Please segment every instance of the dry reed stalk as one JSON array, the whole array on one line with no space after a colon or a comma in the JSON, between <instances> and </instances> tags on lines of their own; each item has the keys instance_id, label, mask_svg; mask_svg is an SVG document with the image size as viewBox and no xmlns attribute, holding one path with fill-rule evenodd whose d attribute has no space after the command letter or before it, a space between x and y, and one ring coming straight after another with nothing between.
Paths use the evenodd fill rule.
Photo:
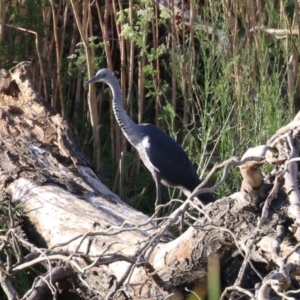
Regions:
<instances>
[{"instance_id":1,"label":"dry reed stalk","mask_svg":"<svg viewBox=\"0 0 300 300\"><path fill-rule=\"evenodd\" d=\"M258 36L258 31L254 31L251 29L256 28L257 24L256 19L256 15L257 7L256 7L254 2L250 0L247 0L246 3L246 12L245 10L246 17L248 21L248 26L246 26L246 35L248 36L247 40L248 42L248 49L249 53L254 53L253 49L255 45L255 47L257 51L259 60L258 63L254 63L252 67L251 75L252 79L251 82L251 86L247 87L249 88L249 95L256 96L254 89L255 90L254 86L255 86L257 82L257 78L259 77L260 69L265 60L262 53L260 43L259 34Z\"/></svg>"},{"instance_id":2,"label":"dry reed stalk","mask_svg":"<svg viewBox=\"0 0 300 300\"><path fill-rule=\"evenodd\" d=\"M129 51L127 60L128 64L128 86L127 93L126 106L129 107L129 113L132 120L133 117L133 113L131 100L133 91L133 87L134 67L134 59L135 49L134 51L135 44L133 39L130 39L128 47ZM134 10L133 4L133 0L129 0L129 22L132 29L133 30L134 23L133 22L133 8Z\"/></svg>"},{"instance_id":3,"label":"dry reed stalk","mask_svg":"<svg viewBox=\"0 0 300 300\"><path fill-rule=\"evenodd\" d=\"M177 76L181 76L182 88L182 92L184 101L183 110L183 123L185 124L189 123L188 122L189 100L188 83L190 80L191 73L189 69L189 62L190 58L188 53L185 50L185 43L187 42L185 38L186 36L185 32L186 28L185 20L182 18L181 22L182 32L182 44L180 48L181 54L183 58L181 61L181 74ZM184 15L185 8L185 4L183 1L181 4L181 14ZM175 123L174 126L173 131L177 131L175 127L176 125ZM189 6L193 6L192 0Z\"/></svg>"},{"instance_id":4,"label":"dry reed stalk","mask_svg":"<svg viewBox=\"0 0 300 300\"><path fill-rule=\"evenodd\" d=\"M293 99L294 97L295 85L294 86L295 81L294 76L294 67L295 61L294 63L295 56L294 58L294 53L290 53L290 38L288 34L285 39L284 55L285 61L287 68L286 70L287 74L287 87L288 85L287 91L288 99ZM280 17L282 21L283 21L285 25L287 30L291 30L292 29L285 6L284 0L280 0Z\"/></svg>"},{"instance_id":5,"label":"dry reed stalk","mask_svg":"<svg viewBox=\"0 0 300 300\"><path fill-rule=\"evenodd\" d=\"M264 59L261 48L260 39L258 35L258 31L252 30L251 29L256 27L257 25L257 19L256 15L258 10L257 3L255 6L255 2L250 0L247 0L247 12L249 12L249 19L251 34L253 37L258 53L259 61L260 65L263 63Z\"/></svg>"},{"instance_id":6,"label":"dry reed stalk","mask_svg":"<svg viewBox=\"0 0 300 300\"><path fill-rule=\"evenodd\" d=\"M68 21L68 5L66 1L63 2L64 8L63 21L63 25L61 33L61 39L60 54L59 54L62 61L63 49L64 49L65 37L66 28Z\"/></svg>"},{"instance_id":7,"label":"dry reed stalk","mask_svg":"<svg viewBox=\"0 0 300 300\"><path fill-rule=\"evenodd\" d=\"M4 40L5 32L5 25L4 25L6 22L6 9L8 1L6 0L0 0L0 42Z\"/></svg>"},{"instance_id":8,"label":"dry reed stalk","mask_svg":"<svg viewBox=\"0 0 300 300\"><path fill-rule=\"evenodd\" d=\"M292 26L292 28L297 28L298 32L298 38L300 38L300 29L299 24L300 18L299 20L300 16L299 13L300 5L300 1L298 0L296 0L295 3L295 8L293 21Z\"/></svg>"},{"instance_id":9,"label":"dry reed stalk","mask_svg":"<svg viewBox=\"0 0 300 300\"><path fill-rule=\"evenodd\" d=\"M121 66L120 67L121 83L120 83L122 91L122 105L124 108L124 103L126 95L125 84L124 68L125 52L124 38L121 35L121 28L122 24L119 24L117 19L118 19L117 15L118 11L117 7L116 0L113 0L112 3L113 11L118 38L120 53ZM119 126L115 126L116 132L116 141L115 146L116 144L115 159L120 162L122 152L125 147L126 142ZM121 170L123 170L122 166L121 165ZM121 7L118 8L121 10Z\"/></svg>"},{"instance_id":10,"label":"dry reed stalk","mask_svg":"<svg viewBox=\"0 0 300 300\"><path fill-rule=\"evenodd\" d=\"M45 48L46 52L42 52L42 57L45 65L45 69L49 71L47 73L46 75L51 88L51 99L50 99L52 108L53 107L55 107L56 100L57 82L55 74L51 73L54 72L53 68L53 64L51 59L48 58L53 57L53 52L55 45L55 39L53 34L51 30L49 29L53 27L54 20L53 22L52 19L52 14L51 7L47 5L45 5L46 0L42 0L44 1L44 5L42 7L45 18L43 19L47 22L44 27L45 36L44 41Z\"/></svg>"},{"instance_id":11,"label":"dry reed stalk","mask_svg":"<svg viewBox=\"0 0 300 300\"><path fill-rule=\"evenodd\" d=\"M85 31L87 32L87 36L92 37L93 37L93 21L91 11L92 7L90 5L87 10L87 19L86 26L87 24ZM94 58L95 56L95 49L94 47L90 47L90 49L91 57Z\"/></svg>"},{"instance_id":12,"label":"dry reed stalk","mask_svg":"<svg viewBox=\"0 0 300 300\"><path fill-rule=\"evenodd\" d=\"M160 60L158 56L154 61L153 63L153 67L155 71L156 72L154 81L155 95L155 123L158 127L159 125L159 118L158 118L161 105L160 94L161 85L160 70ZM153 45L156 54L159 46L159 28L158 24L159 20L159 5L157 1L153 0L152 1L152 2L154 10L154 17L152 20Z\"/></svg>"},{"instance_id":13,"label":"dry reed stalk","mask_svg":"<svg viewBox=\"0 0 300 300\"><path fill-rule=\"evenodd\" d=\"M91 53L89 48L88 37L86 29L87 25L88 5L88 1L83 1L83 7L82 9L83 13L83 17L81 22L80 17L78 5L80 3L74 0L70 0L73 12L77 26L84 48L86 57L88 78L92 78L95 74L95 71L93 63L94 58ZM89 90L87 99L88 103L90 116L93 133L93 160L95 164L98 170L100 166L100 139L98 131L99 119L97 108L96 99L96 95L95 86L96 85L92 84L88 86Z\"/></svg>"},{"instance_id":14,"label":"dry reed stalk","mask_svg":"<svg viewBox=\"0 0 300 300\"><path fill-rule=\"evenodd\" d=\"M124 23L122 20L115 24L120 26L117 26L118 38L120 50L121 68L120 72L122 95L122 105L127 111L126 106L126 54L126 44L124 36L122 34L122 30ZM125 154L127 150L126 146L127 142L123 134L121 134L120 143L120 150L122 154L120 157L120 161L122 164L122 169L123 171L124 152ZM119 11L123 11L122 3L121 0L118 0L119 6ZM117 11L118 10L114 9L115 17L116 22L117 20Z\"/></svg>"},{"instance_id":15,"label":"dry reed stalk","mask_svg":"<svg viewBox=\"0 0 300 300\"><path fill-rule=\"evenodd\" d=\"M80 69L78 68L76 79L74 83L73 83L75 87L75 96L71 95L72 99L74 96L74 108L72 111L73 115L73 119L76 120L82 118L82 110L80 110L80 103L82 100L82 73ZM83 109L83 112L86 112L86 109ZM85 108L85 105L84 106Z\"/></svg>"},{"instance_id":16,"label":"dry reed stalk","mask_svg":"<svg viewBox=\"0 0 300 300\"><path fill-rule=\"evenodd\" d=\"M78 108L80 107L80 103L82 100L82 96L81 92L82 86L82 72L80 68L77 68L77 71L78 75L77 75L74 83L75 91L75 96L72 95L72 98L74 98L74 109L72 110L73 116L72 116L74 120L78 119L78 117L81 117L80 112ZM76 22L73 22L72 36L70 45L69 50L69 55L71 55L75 53L76 46L78 39L78 32ZM71 86L71 91L73 91L74 90Z\"/></svg>"},{"instance_id":17,"label":"dry reed stalk","mask_svg":"<svg viewBox=\"0 0 300 300\"><path fill-rule=\"evenodd\" d=\"M139 124L142 123L143 119L144 101L145 90L144 89L144 81L145 79L143 69L145 65L146 59L145 51L142 49L141 48L140 57L138 63L138 122ZM143 44L147 43L146 42L146 32L145 34L146 29L144 29L143 32Z\"/></svg>"},{"instance_id":18,"label":"dry reed stalk","mask_svg":"<svg viewBox=\"0 0 300 300\"><path fill-rule=\"evenodd\" d=\"M294 29L294 27L298 29L298 40L300 37L300 12L299 14L300 6L300 1L298 0L296 0L295 3L295 10L293 26ZM300 97L300 81L297 76L296 79L296 85L297 85L295 98L294 103L295 111L298 111L300 108L298 103L299 102L295 100ZM295 60L296 65L295 66L295 73L298 74L299 70L299 53L297 48L296 47L297 55L297 56Z\"/></svg>"},{"instance_id":19,"label":"dry reed stalk","mask_svg":"<svg viewBox=\"0 0 300 300\"><path fill-rule=\"evenodd\" d=\"M76 22L73 22L72 35L69 51L69 55L71 55L75 53L76 46L78 39L78 33L77 26Z\"/></svg>"},{"instance_id":20,"label":"dry reed stalk","mask_svg":"<svg viewBox=\"0 0 300 300\"><path fill-rule=\"evenodd\" d=\"M175 13L174 0L170 0L169 3L169 8L171 12L171 64L172 88L172 94L171 99L173 110L176 111L177 101L177 83L176 76L177 78L176 65L177 67L176 60L176 39L175 41L176 33L176 19L175 21L176 16Z\"/></svg>"},{"instance_id":21,"label":"dry reed stalk","mask_svg":"<svg viewBox=\"0 0 300 300\"><path fill-rule=\"evenodd\" d=\"M49 40L50 36L52 36L52 32L51 34L50 29L52 27L51 22L51 7L45 5L45 6L42 7L43 23L44 35L41 52L41 57L42 57L44 61L45 67L47 70L51 70L50 67L50 59L45 59L50 57ZM38 93L42 93L41 92L43 85L42 79L39 75L39 79L37 85ZM53 101L52 103L53 98L51 98L51 106L53 106ZM51 79L51 74L50 77Z\"/></svg>"},{"instance_id":22,"label":"dry reed stalk","mask_svg":"<svg viewBox=\"0 0 300 300\"><path fill-rule=\"evenodd\" d=\"M233 63L233 70L234 92L234 99L236 100L237 104L236 108L241 110L242 105L240 95L241 97L241 83L242 79L241 72L242 72L241 68L240 59L235 59ZM244 8L239 5L244 5L240 3L236 3L235 5L234 22L234 27L232 31L233 37L232 53L232 57L238 57L239 53L239 49L238 26L238 19L239 13L237 12L241 11L242 12ZM245 18L243 22L246 22ZM225 23L228 20L224 20ZM244 16L244 14L241 15Z\"/></svg>"},{"instance_id":23,"label":"dry reed stalk","mask_svg":"<svg viewBox=\"0 0 300 300\"><path fill-rule=\"evenodd\" d=\"M144 103L145 91L144 82L145 78L143 70L146 63L146 54L145 50L141 47L140 51L138 63L138 94L137 92L138 100L138 124L142 123L143 119ZM147 45L147 40L148 24L147 24L142 28L141 29L142 33L143 45Z\"/></svg>"},{"instance_id":24,"label":"dry reed stalk","mask_svg":"<svg viewBox=\"0 0 300 300\"><path fill-rule=\"evenodd\" d=\"M110 44L110 39L108 31L108 23L109 11L110 1L106 0L105 5L104 13L104 17L102 17L102 15L100 7L98 1L95 2L97 10L98 17L100 25L101 30L103 37L104 48L106 56L107 65L110 70L113 71L113 67L112 60Z\"/></svg>"},{"instance_id":25,"label":"dry reed stalk","mask_svg":"<svg viewBox=\"0 0 300 300\"><path fill-rule=\"evenodd\" d=\"M188 60L189 66L188 65L189 72L189 76L187 76L187 81L188 101L184 111L184 124L189 124L189 116L191 116L195 125L195 121L196 122L194 114L190 114L190 109L194 106L190 104L192 100L193 102L193 91L194 81L195 71L196 55L195 51L194 34L194 22L196 15L195 9L196 3L195 1L191 1L190 4L190 17L189 28L190 32L189 36L189 56L187 62Z\"/></svg>"},{"instance_id":26,"label":"dry reed stalk","mask_svg":"<svg viewBox=\"0 0 300 300\"><path fill-rule=\"evenodd\" d=\"M60 40L61 41L60 48L60 52L59 54L60 60L62 63L63 57L63 52L64 46L66 42L65 38L67 23L68 25L68 6L67 1L63 1L62 6L62 10L64 11L63 16L63 24L62 24ZM65 103L63 97L61 97L61 100L64 105L65 113L67 114ZM63 89L62 91L63 83L61 86L61 92L63 96Z\"/></svg>"},{"instance_id":27,"label":"dry reed stalk","mask_svg":"<svg viewBox=\"0 0 300 300\"><path fill-rule=\"evenodd\" d=\"M111 9L112 5L110 0L106 0L104 8L104 16L102 17L101 10L98 1L94 2L96 3L97 12L101 30L102 32L105 52L106 54L106 59L108 67L113 72L112 55L113 51L112 46L112 39L109 35L108 25L109 23L109 17L111 13ZM110 109L111 133L111 146L112 156L116 161L117 153L120 153L120 143L116 142L120 140L121 133L120 130L116 124L116 120L115 120L112 108L111 106Z\"/></svg>"},{"instance_id":28,"label":"dry reed stalk","mask_svg":"<svg viewBox=\"0 0 300 300\"><path fill-rule=\"evenodd\" d=\"M58 90L62 115L66 117L66 113L62 87L61 70L62 64L61 49L63 40L59 40L58 31L57 32L58 22L58 14L55 9L55 5L54 0L50 0L52 15L53 23L52 21L53 27L54 36L55 44L56 61L56 77L57 75L56 82L56 86ZM54 107L56 107L56 99L57 91L56 89L53 93L55 101L53 104ZM58 10L61 8L62 4L62 0L59 0Z\"/></svg>"}]
</instances>

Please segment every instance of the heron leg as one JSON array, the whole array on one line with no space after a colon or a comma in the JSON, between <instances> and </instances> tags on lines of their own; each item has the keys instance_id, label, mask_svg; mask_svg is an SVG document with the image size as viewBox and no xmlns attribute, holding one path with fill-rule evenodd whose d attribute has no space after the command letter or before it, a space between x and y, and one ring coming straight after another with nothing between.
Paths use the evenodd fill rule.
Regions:
<instances>
[{"instance_id":1,"label":"heron leg","mask_svg":"<svg viewBox=\"0 0 300 300\"><path fill-rule=\"evenodd\" d=\"M156 188L156 194L155 209L158 205L162 204L161 191L161 178L159 173L155 172L155 174L153 176L155 182Z\"/></svg>"}]
</instances>

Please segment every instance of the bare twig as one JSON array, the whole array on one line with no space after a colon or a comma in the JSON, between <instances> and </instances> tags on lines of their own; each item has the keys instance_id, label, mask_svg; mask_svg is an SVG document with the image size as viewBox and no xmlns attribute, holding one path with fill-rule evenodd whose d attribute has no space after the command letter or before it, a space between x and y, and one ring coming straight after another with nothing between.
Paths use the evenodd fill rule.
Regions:
<instances>
[{"instance_id":1,"label":"bare twig","mask_svg":"<svg viewBox=\"0 0 300 300\"><path fill-rule=\"evenodd\" d=\"M40 52L40 41L39 36L36 31L28 30L28 29L16 26L8 25L9 24L4 24L4 26L5 26L16 29L17 30L35 35L36 50L38 58L39 64L41 71L41 75L43 80L44 96L46 103L48 100L48 95L46 82L44 69L43 66L41 57Z\"/></svg>"},{"instance_id":2,"label":"bare twig","mask_svg":"<svg viewBox=\"0 0 300 300\"><path fill-rule=\"evenodd\" d=\"M49 288L50 279L52 287L56 282L62 281L60 280L70 277L73 273L74 272L71 266L67 264L66 265L53 268L52 272L50 277L50 273L47 274L49 275L43 276L43 280L40 280L40 282L38 285L34 285L32 289L31 288L30 293L26 294L26 298L23 297L22 299L31 300L36 300L43 299L45 298L45 294L48 292Z\"/></svg>"}]
</instances>

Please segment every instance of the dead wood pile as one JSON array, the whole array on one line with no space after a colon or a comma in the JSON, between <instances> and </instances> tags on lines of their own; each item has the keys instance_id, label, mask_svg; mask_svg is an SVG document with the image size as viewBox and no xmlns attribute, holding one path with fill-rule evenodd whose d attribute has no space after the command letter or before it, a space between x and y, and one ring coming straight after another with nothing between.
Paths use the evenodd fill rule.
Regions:
<instances>
[{"instance_id":1,"label":"dead wood pile","mask_svg":"<svg viewBox=\"0 0 300 300\"><path fill-rule=\"evenodd\" d=\"M242 158L233 158L214 167L207 180L217 172L223 172L223 177L210 191L217 189L228 177L229 168L239 166L243 180L239 192L204 207L193 197L209 190L200 187L182 205L156 225L155 221L125 204L103 184L80 149L76 137L65 120L38 97L34 91L34 81L29 62L23 62L8 71L0 70L0 184L2 188L2 205L9 216L9 222L2 223L1 239L0 284L8 299L45 299L46 295L51 293L56 297L74 285L78 295L86 299L184 299L190 291L204 297L209 264L215 261L220 261L223 290L222 299L281 299L297 299L298 279L300 272L299 256L300 222L299 192L297 179L300 142L299 137L300 121L298 116L289 124L281 128L263 145L247 150ZM48 272L37 277L31 288L23 295L18 294L13 279L18 273L41 264ZM265 165L273 166L272 172L266 174L260 169ZM16 216L15 211L22 211L22 224ZM173 236L170 232L181 232L178 237Z\"/></svg>"}]
</instances>

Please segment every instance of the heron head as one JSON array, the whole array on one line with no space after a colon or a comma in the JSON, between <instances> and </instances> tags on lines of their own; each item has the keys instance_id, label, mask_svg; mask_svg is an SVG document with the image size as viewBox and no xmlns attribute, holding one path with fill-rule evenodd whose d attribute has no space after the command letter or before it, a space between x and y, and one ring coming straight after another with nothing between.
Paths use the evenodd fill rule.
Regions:
<instances>
[{"instance_id":1,"label":"heron head","mask_svg":"<svg viewBox=\"0 0 300 300\"><path fill-rule=\"evenodd\" d=\"M102 69L100 70L96 73L97 74L85 83L88 84L96 82L104 82L108 80L112 75L111 71L107 69Z\"/></svg>"}]
</instances>

